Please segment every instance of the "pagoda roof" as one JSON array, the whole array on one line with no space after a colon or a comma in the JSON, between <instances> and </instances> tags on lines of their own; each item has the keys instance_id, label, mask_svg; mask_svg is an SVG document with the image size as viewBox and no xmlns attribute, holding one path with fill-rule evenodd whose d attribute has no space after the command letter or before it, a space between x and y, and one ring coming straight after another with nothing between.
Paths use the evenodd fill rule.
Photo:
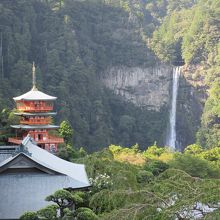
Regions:
<instances>
[{"instance_id":1,"label":"pagoda roof","mask_svg":"<svg viewBox=\"0 0 220 220\"><path fill-rule=\"evenodd\" d=\"M19 125L11 125L12 128L19 129L27 130L38 129L58 129L59 127L60 126L52 125L25 125L21 124Z\"/></svg>"},{"instance_id":2,"label":"pagoda roof","mask_svg":"<svg viewBox=\"0 0 220 220\"><path fill-rule=\"evenodd\" d=\"M47 112L35 113L21 112L17 112L13 114L17 115L22 116L20 115L27 116L46 116L55 115L58 113L54 112Z\"/></svg>"},{"instance_id":3,"label":"pagoda roof","mask_svg":"<svg viewBox=\"0 0 220 220\"><path fill-rule=\"evenodd\" d=\"M56 100L57 98L58 97L51 96L44 93L35 88L33 88L33 89L26 93L20 96L12 98L16 101L24 100L25 101L37 101L44 100L42 101Z\"/></svg>"},{"instance_id":4,"label":"pagoda roof","mask_svg":"<svg viewBox=\"0 0 220 220\"><path fill-rule=\"evenodd\" d=\"M0 197L5 199L0 200L0 207L1 219L18 219L25 211L36 211L51 203L45 201L46 196L52 194L59 189L73 189L86 188L90 186L84 164L78 164L66 161L38 147L30 136L27 136L15 153L3 161L0 162ZM31 171L27 171L28 168Z\"/></svg>"}]
</instances>

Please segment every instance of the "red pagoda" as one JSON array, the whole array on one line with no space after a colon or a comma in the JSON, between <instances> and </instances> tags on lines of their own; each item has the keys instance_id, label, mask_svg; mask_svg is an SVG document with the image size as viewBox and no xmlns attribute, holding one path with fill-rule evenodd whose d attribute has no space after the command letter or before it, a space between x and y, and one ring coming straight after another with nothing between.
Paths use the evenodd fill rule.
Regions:
<instances>
[{"instance_id":1,"label":"red pagoda","mask_svg":"<svg viewBox=\"0 0 220 220\"><path fill-rule=\"evenodd\" d=\"M20 116L20 125L11 125L11 127L16 129L16 137L7 139L9 142L15 144L21 144L22 141L28 134L34 139L38 146L50 152L57 152L57 148L58 144L64 142L63 138L59 138L54 136L49 135L49 130L54 130L60 127L51 124L52 120L52 116L57 114L53 112L53 101L57 99L57 97L51 96L44 93L38 90L36 86L35 67L33 63L32 73L33 71L33 88L28 92L20 96L12 98L16 101L16 107L18 111L16 115Z\"/></svg>"}]
</instances>

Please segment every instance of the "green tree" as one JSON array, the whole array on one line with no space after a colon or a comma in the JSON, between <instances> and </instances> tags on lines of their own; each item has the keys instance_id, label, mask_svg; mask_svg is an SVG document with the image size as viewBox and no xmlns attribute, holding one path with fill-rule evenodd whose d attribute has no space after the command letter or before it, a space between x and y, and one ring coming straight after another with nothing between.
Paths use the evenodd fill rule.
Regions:
<instances>
[{"instance_id":1,"label":"green tree","mask_svg":"<svg viewBox=\"0 0 220 220\"><path fill-rule=\"evenodd\" d=\"M197 141L202 145L209 148L213 148L219 146L220 146L220 135L219 128L220 108L220 94L219 96L220 88L220 79L216 78L212 84L210 89L209 92L209 96L205 103L204 111L203 111L201 127L198 132L197 135Z\"/></svg>"},{"instance_id":2,"label":"green tree","mask_svg":"<svg viewBox=\"0 0 220 220\"><path fill-rule=\"evenodd\" d=\"M57 205L50 205L37 211L37 214L41 220L42 218L46 220L56 220L58 219L57 215L57 211L59 208L59 206Z\"/></svg>"},{"instance_id":3,"label":"green tree","mask_svg":"<svg viewBox=\"0 0 220 220\"><path fill-rule=\"evenodd\" d=\"M149 162L148 162L144 165L144 169L150 172L154 175L157 176L161 173L168 169L169 167L169 165L168 164L158 160L153 160Z\"/></svg>"},{"instance_id":4,"label":"green tree","mask_svg":"<svg viewBox=\"0 0 220 220\"><path fill-rule=\"evenodd\" d=\"M59 132L64 139L67 144L72 144L73 132L73 130L69 122L68 121L64 121L62 122L61 122L59 130Z\"/></svg>"},{"instance_id":5,"label":"green tree","mask_svg":"<svg viewBox=\"0 0 220 220\"><path fill-rule=\"evenodd\" d=\"M137 182L143 184L149 183L152 179L153 180L154 175L153 174L152 172L144 170L140 170L137 175L136 178L137 176Z\"/></svg>"},{"instance_id":6,"label":"green tree","mask_svg":"<svg viewBox=\"0 0 220 220\"><path fill-rule=\"evenodd\" d=\"M193 144L188 146L184 149L184 153L189 154L196 155L200 154L203 150L201 146L196 144Z\"/></svg>"},{"instance_id":7,"label":"green tree","mask_svg":"<svg viewBox=\"0 0 220 220\"><path fill-rule=\"evenodd\" d=\"M28 211L30 212L26 212L18 219L23 220L39 220L39 219L36 212L32 212Z\"/></svg>"},{"instance_id":8,"label":"green tree","mask_svg":"<svg viewBox=\"0 0 220 220\"><path fill-rule=\"evenodd\" d=\"M83 202L83 200L80 194L78 193L72 193L66 190L59 190L54 193L54 194L47 196L45 200L47 201L51 201L55 203L59 206L60 212L61 217L63 217L65 213L64 214L64 210L65 208L69 208L71 209L78 204Z\"/></svg>"},{"instance_id":9,"label":"green tree","mask_svg":"<svg viewBox=\"0 0 220 220\"><path fill-rule=\"evenodd\" d=\"M207 178L219 178L220 176L220 172L217 166L214 165L208 162L207 160L201 159L195 156L188 154L178 154L180 155L176 155L176 156L173 160L169 162L170 167L173 168L182 170L194 177Z\"/></svg>"},{"instance_id":10,"label":"green tree","mask_svg":"<svg viewBox=\"0 0 220 220\"><path fill-rule=\"evenodd\" d=\"M77 219L78 220L96 220L100 219L98 217L90 208L81 207L77 209L75 215Z\"/></svg>"}]
</instances>

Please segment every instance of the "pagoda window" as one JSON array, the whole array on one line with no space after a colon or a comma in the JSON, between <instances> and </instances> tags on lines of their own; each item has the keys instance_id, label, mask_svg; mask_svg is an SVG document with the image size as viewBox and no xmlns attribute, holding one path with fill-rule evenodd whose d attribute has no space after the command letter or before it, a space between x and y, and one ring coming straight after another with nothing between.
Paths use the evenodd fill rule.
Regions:
<instances>
[{"instance_id":1,"label":"pagoda window","mask_svg":"<svg viewBox=\"0 0 220 220\"><path fill-rule=\"evenodd\" d=\"M24 105L24 103L22 102L17 102L17 107L20 108L18 107L23 107Z\"/></svg>"},{"instance_id":2,"label":"pagoda window","mask_svg":"<svg viewBox=\"0 0 220 220\"><path fill-rule=\"evenodd\" d=\"M51 107L52 106L52 102L46 102L46 106Z\"/></svg>"},{"instance_id":3,"label":"pagoda window","mask_svg":"<svg viewBox=\"0 0 220 220\"><path fill-rule=\"evenodd\" d=\"M38 134L38 140L42 140L43 139L43 135L42 134Z\"/></svg>"},{"instance_id":4,"label":"pagoda window","mask_svg":"<svg viewBox=\"0 0 220 220\"><path fill-rule=\"evenodd\" d=\"M40 106L40 102L39 101L35 101L34 104L35 108L39 108Z\"/></svg>"}]
</instances>

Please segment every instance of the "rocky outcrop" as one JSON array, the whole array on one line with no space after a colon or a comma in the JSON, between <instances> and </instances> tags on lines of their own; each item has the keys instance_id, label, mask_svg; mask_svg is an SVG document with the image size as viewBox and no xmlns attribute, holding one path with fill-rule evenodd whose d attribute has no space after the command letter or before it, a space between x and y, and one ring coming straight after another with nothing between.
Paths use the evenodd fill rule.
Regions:
<instances>
[{"instance_id":1,"label":"rocky outcrop","mask_svg":"<svg viewBox=\"0 0 220 220\"><path fill-rule=\"evenodd\" d=\"M172 76L173 68L172 66L160 64L161 65L146 68L136 67L112 67L106 70L102 76L102 81L106 87L112 90L116 94L121 96L126 100L140 107L144 106L150 110L159 111L163 106L167 106L167 115L162 117L167 117L167 121L168 123L169 112L172 95ZM195 69L186 69L186 67L181 67L181 75L179 83L179 90L177 100L177 106L176 123L178 148L181 150L186 146L195 142L195 135L199 127L205 96L205 89L203 88L202 81L189 78L195 73Z\"/></svg>"},{"instance_id":2,"label":"rocky outcrop","mask_svg":"<svg viewBox=\"0 0 220 220\"><path fill-rule=\"evenodd\" d=\"M108 69L104 72L102 80L105 86L110 89L116 94L124 97L128 101L133 103L138 106L145 106L150 110L154 110L159 111L162 106L169 104L170 100L170 89L172 81L172 66L164 65L160 64L159 66L143 68L139 67L112 67Z\"/></svg>"}]
</instances>

